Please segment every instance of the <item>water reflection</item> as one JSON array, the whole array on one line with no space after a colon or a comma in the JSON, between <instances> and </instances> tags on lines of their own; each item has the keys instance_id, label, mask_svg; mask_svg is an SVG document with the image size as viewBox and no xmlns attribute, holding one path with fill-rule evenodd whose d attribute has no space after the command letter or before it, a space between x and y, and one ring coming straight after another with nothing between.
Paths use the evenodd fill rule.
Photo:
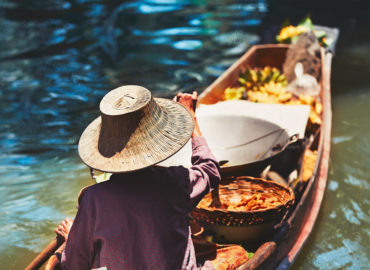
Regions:
<instances>
[{"instance_id":1,"label":"water reflection","mask_svg":"<svg viewBox=\"0 0 370 270\"><path fill-rule=\"evenodd\" d=\"M140 84L150 89L158 96L172 96L179 91L202 90L249 46L259 40L254 26L263 17L265 1L247 1L228 5L226 1L130 1L122 3L118 1L49 1L7 1L0 3L0 63L0 105L2 109L0 137L0 259L7 268L20 269L53 237L53 229L64 216L74 216L77 193L85 185L92 184L85 167L78 158L76 148L79 136L87 124L98 115L98 102L107 91L123 84Z\"/></svg>"},{"instance_id":2,"label":"water reflection","mask_svg":"<svg viewBox=\"0 0 370 270\"><path fill-rule=\"evenodd\" d=\"M328 188L326 193L323 207L319 217L319 221L313 234L294 268L295 269L367 269L369 264L370 252L368 248L369 244L370 212L369 214L370 202L367 196L370 190L368 170L368 165L370 153L370 144L368 119L364 115L369 115L370 95L370 87L362 88L365 83L369 84L369 79L354 80L356 74L361 74L362 70L368 66L368 56L361 55L365 58L360 64L356 61L358 52L351 49L350 52L346 50L339 51L336 59L334 59L333 88L334 97L333 104L333 125L331 159ZM348 80L352 78L351 87L342 81ZM343 94L335 96L335 91Z\"/></svg>"}]
</instances>

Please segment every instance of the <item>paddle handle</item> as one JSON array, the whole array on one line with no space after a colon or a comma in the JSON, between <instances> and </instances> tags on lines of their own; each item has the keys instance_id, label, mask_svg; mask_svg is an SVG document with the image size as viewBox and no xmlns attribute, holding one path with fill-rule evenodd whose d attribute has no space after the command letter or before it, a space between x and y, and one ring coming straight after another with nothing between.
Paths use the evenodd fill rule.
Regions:
<instances>
[{"instance_id":1,"label":"paddle handle","mask_svg":"<svg viewBox=\"0 0 370 270\"><path fill-rule=\"evenodd\" d=\"M27 270L36 270L40 268L45 262L47 260L48 260L51 255L63 244L64 241L65 240L60 237L57 237L51 241L28 266L24 269Z\"/></svg>"},{"instance_id":2,"label":"paddle handle","mask_svg":"<svg viewBox=\"0 0 370 270\"><path fill-rule=\"evenodd\" d=\"M65 248L66 243L64 242L55 252L55 253L51 255L51 256L47 262L45 266L45 270L54 270L61 269L60 261L61 255L61 254ZM58 252L60 256L56 255Z\"/></svg>"}]
</instances>

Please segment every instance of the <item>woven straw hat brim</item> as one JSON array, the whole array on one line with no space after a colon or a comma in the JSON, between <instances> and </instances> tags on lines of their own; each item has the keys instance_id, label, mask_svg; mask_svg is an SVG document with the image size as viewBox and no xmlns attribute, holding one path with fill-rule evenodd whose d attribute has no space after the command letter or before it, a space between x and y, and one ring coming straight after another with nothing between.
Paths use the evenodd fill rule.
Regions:
<instances>
[{"instance_id":1,"label":"woven straw hat brim","mask_svg":"<svg viewBox=\"0 0 370 270\"><path fill-rule=\"evenodd\" d=\"M127 172L139 170L156 164L168 158L180 150L189 140L194 129L194 121L189 111L183 105L167 99L155 98L154 103L159 106L153 111L144 108L144 114L148 116L141 119L139 124L133 132L128 141L120 151L108 156L103 154L99 150L99 136L101 132L102 120L101 116L95 119L85 130L81 136L78 148L79 154L84 163L91 168L101 171L115 173ZM110 142L113 144L117 142Z\"/></svg>"}]
</instances>

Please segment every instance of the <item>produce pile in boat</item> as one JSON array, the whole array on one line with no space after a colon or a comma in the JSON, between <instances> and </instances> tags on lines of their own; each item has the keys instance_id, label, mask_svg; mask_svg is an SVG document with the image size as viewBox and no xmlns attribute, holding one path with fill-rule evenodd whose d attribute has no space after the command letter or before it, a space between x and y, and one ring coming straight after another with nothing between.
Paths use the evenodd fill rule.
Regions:
<instances>
[{"instance_id":1,"label":"produce pile in boat","mask_svg":"<svg viewBox=\"0 0 370 270\"><path fill-rule=\"evenodd\" d=\"M322 104L312 96L307 94L300 94L298 96L287 90L288 83L284 75L280 70L275 67L266 66L263 68L248 68L243 72L240 73L238 80L238 86L234 87L228 87L224 92L224 100L236 100L245 99L253 102L270 103L293 105L311 105L311 110L309 119L311 124L317 125L321 125L321 120L320 115L322 111Z\"/></svg>"},{"instance_id":2,"label":"produce pile in boat","mask_svg":"<svg viewBox=\"0 0 370 270\"><path fill-rule=\"evenodd\" d=\"M268 102L273 103L283 102L291 98L291 93L287 93L285 90L287 83L285 75L281 74L277 68L271 68L270 66L266 66L266 67L262 69L258 68L252 69L248 69L240 74L238 80L240 84L240 88L233 88L231 87L226 89L224 94L226 100L235 99L245 99L247 98L252 101L259 102L259 100Z\"/></svg>"},{"instance_id":3,"label":"produce pile in boat","mask_svg":"<svg viewBox=\"0 0 370 270\"><path fill-rule=\"evenodd\" d=\"M311 105L311 110L309 120L310 127L320 126L322 122L320 116L322 112L322 105L318 96L321 64L320 56L320 46L327 46L326 33L322 31L316 31L309 17L308 17L296 26L285 23L286 26L281 29L280 33L277 37L277 40L282 43L294 43L288 51L286 61L283 66L284 72L275 67L268 66L255 68L248 68L239 74L238 85L228 87L224 92L223 100L244 99L254 102L286 104L289 105Z\"/></svg>"}]
</instances>

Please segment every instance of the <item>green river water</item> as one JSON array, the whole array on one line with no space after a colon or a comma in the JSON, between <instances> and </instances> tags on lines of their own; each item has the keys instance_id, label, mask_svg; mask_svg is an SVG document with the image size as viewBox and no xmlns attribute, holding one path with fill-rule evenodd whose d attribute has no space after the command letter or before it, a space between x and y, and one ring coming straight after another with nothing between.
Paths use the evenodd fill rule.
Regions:
<instances>
[{"instance_id":1,"label":"green river water","mask_svg":"<svg viewBox=\"0 0 370 270\"><path fill-rule=\"evenodd\" d=\"M332 143L328 183L322 208L313 233L292 269L369 269L370 231L370 178L368 172L370 161L370 40L368 33L370 28L370 9L366 1L349 1L345 3L312 1L233 1L221 0L213 1L159 0L137 1L59 0L14 1L0 1L0 197L0 269L23 269L54 236L54 229L65 216L73 217L76 212L76 199L80 188L93 183L86 168L78 158L77 143L80 135L88 123L98 115L98 103L107 91L123 84L139 84L151 89L155 96L171 97L178 92L201 91L252 45L264 41L268 29L273 29L289 15L295 23L309 12L315 23L340 28L341 34L333 64L332 74L333 116Z\"/></svg>"}]
</instances>

